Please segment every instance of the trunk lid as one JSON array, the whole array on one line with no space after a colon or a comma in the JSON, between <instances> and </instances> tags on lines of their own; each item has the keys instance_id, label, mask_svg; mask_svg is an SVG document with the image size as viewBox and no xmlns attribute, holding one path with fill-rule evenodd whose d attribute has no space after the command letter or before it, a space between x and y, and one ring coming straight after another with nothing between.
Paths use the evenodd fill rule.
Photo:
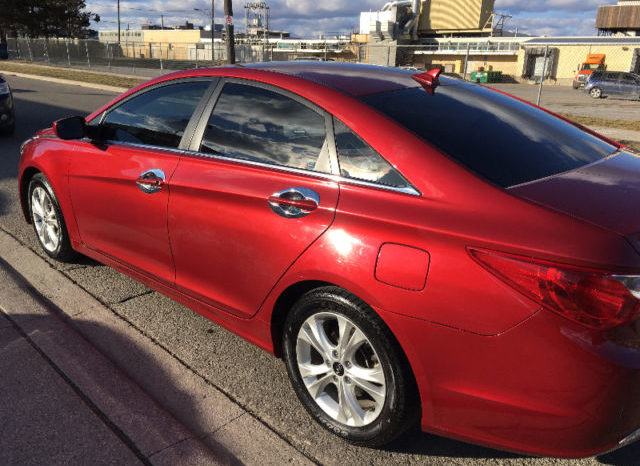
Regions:
<instances>
[{"instance_id":1,"label":"trunk lid","mask_svg":"<svg viewBox=\"0 0 640 466\"><path fill-rule=\"evenodd\" d=\"M607 158L580 168L509 188L506 192L606 228L626 237L640 233L640 154L629 150L623 150Z\"/></svg>"}]
</instances>

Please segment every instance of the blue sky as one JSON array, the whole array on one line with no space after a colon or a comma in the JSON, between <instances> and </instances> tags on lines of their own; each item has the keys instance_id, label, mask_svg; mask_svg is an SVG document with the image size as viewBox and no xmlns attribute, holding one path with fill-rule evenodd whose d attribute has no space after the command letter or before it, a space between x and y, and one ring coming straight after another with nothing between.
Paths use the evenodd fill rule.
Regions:
<instances>
[{"instance_id":1,"label":"blue sky","mask_svg":"<svg viewBox=\"0 0 640 466\"><path fill-rule=\"evenodd\" d=\"M595 22L596 13L598 5L616 4L618 0L496 0L495 11L513 15L505 24L506 29L537 35L596 35ZM291 31L296 36L313 37L322 33L349 32L359 25L359 11L375 11L384 4L385 0L270 0L271 28ZM160 17L163 13L165 25L183 24L187 20L197 25L205 25L210 21L204 15L193 8L208 9L211 5L211 0L183 0L179 2L168 0L121 0L121 21L122 27L138 28L147 21L153 24L160 24ZM93 27L99 29L113 29L117 28L116 17L116 0L86 0L87 9L100 15L103 21ZM244 30L244 1L234 0L234 22L238 30ZM223 15L223 0L215 0L216 23L222 23Z\"/></svg>"}]
</instances>

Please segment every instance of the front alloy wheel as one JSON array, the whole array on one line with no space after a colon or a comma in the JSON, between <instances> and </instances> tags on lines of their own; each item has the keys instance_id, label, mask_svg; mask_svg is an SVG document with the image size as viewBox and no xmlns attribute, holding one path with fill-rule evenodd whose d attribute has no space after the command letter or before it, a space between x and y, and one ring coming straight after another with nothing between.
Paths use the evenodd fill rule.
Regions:
<instances>
[{"instance_id":1,"label":"front alloy wheel","mask_svg":"<svg viewBox=\"0 0 640 466\"><path fill-rule=\"evenodd\" d=\"M61 238L61 227L50 196L42 186L36 186L32 192L31 197L31 202L32 218L37 235L43 248L49 252L53 252L58 248Z\"/></svg>"},{"instance_id":2,"label":"front alloy wheel","mask_svg":"<svg viewBox=\"0 0 640 466\"><path fill-rule=\"evenodd\" d=\"M308 292L294 305L286 320L283 337L283 354L289 376L298 397L307 410L323 427L355 444L373 447L388 443L414 424L421 412L415 383L406 358L394 337L379 316L360 299L338 287L323 287Z\"/></svg>"},{"instance_id":3,"label":"front alloy wheel","mask_svg":"<svg viewBox=\"0 0 640 466\"><path fill-rule=\"evenodd\" d=\"M589 91L590 96L595 99L598 99L602 97L602 90L596 86Z\"/></svg>"},{"instance_id":4,"label":"front alloy wheel","mask_svg":"<svg viewBox=\"0 0 640 466\"><path fill-rule=\"evenodd\" d=\"M29 184L28 195L28 203L30 216L40 245L49 256L60 261L68 261L75 257L75 253L71 247L64 219L58 202L50 183L43 174L39 173L33 176Z\"/></svg>"}]
</instances>

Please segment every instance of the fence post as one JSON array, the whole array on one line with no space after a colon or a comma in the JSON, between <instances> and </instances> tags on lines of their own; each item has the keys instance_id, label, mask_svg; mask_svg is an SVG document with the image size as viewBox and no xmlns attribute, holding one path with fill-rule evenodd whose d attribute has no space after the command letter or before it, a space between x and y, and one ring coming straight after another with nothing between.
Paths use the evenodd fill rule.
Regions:
<instances>
[{"instance_id":1,"label":"fence post","mask_svg":"<svg viewBox=\"0 0 640 466\"><path fill-rule=\"evenodd\" d=\"M387 51L386 62L386 66L389 66L390 52L390 45L387 45Z\"/></svg>"},{"instance_id":2,"label":"fence post","mask_svg":"<svg viewBox=\"0 0 640 466\"><path fill-rule=\"evenodd\" d=\"M44 47L44 52L46 59L47 63L50 63L50 59L48 51L47 43L47 39L43 39Z\"/></svg>"},{"instance_id":3,"label":"fence post","mask_svg":"<svg viewBox=\"0 0 640 466\"><path fill-rule=\"evenodd\" d=\"M467 44L466 52L464 68L463 79L464 80L466 81L467 77L468 67L469 58L470 54L470 43Z\"/></svg>"},{"instance_id":4,"label":"fence post","mask_svg":"<svg viewBox=\"0 0 640 466\"><path fill-rule=\"evenodd\" d=\"M162 49L162 44L160 41L159 46L160 64L160 70L163 71L163 66Z\"/></svg>"},{"instance_id":5,"label":"fence post","mask_svg":"<svg viewBox=\"0 0 640 466\"><path fill-rule=\"evenodd\" d=\"M19 41L17 37L16 38L16 48L19 60L20 59L22 59L19 43Z\"/></svg>"},{"instance_id":6,"label":"fence post","mask_svg":"<svg viewBox=\"0 0 640 466\"><path fill-rule=\"evenodd\" d=\"M90 58L89 51L88 43L89 42L85 41L85 50L86 48L87 59L88 67L91 68Z\"/></svg>"},{"instance_id":7,"label":"fence post","mask_svg":"<svg viewBox=\"0 0 640 466\"><path fill-rule=\"evenodd\" d=\"M328 45L325 40L324 47L324 60L326 63L327 59L327 49Z\"/></svg>"},{"instance_id":8,"label":"fence post","mask_svg":"<svg viewBox=\"0 0 640 466\"><path fill-rule=\"evenodd\" d=\"M545 78L547 65L549 47L548 43L545 48L545 51L543 67L541 78L540 80L538 92L536 105L540 106L541 96L542 92L543 82Z\"/></svg>"},{"instance_id":9,"label":"fence post","mask_svg":"<svg viewBox=\"0 0 640 466\"><path fill-rule=\"evenodd\" d=\"M111 44L109 43L106 44L107 49L106 52L107 52L108 66L109 71L111 71L111 52L112 54L111 48Z\"/></svg>"},{"instance_id":10,"label":"fence post","mask_svg":"<svg viewBox=\"0 0 640 466\"><path fill-rule=\"evenodd\" d=\"M30 61L33 62L33 55L30 43L29 37L28 36L26 37L28 50L29 53Z\"/></svg>"},{"instance_id":11,"label":"fence post","mask_svg":"<svg viewBox=\"0 0 640 466\"><path fill-rule=\"evenodd\" d=\"M198 50L197 45L196 43L195 50L195 67L197 70L199 66L198 59Z\"/></svg>"},{"instance_id":12,"label":"fence post","mask_svg":"<svg viewBox=\"0 0 640 466\"><path fill-rule=\"evenodd\" d=\"M69 48L69 38L65 39L66 52L67 54L68 67L71 67L70 55Z\"/></svg>"},{"instance_id":13,"label":"fence post","mask_svg":"<svg viewBox=\"0 0 640 466\"><path fill-rule=\"evenodd\" d=\"M133 72L135 75L135 60L136 56L135 43L133 43L132 46L133 65Z\"/></svg>"}]
</instances>

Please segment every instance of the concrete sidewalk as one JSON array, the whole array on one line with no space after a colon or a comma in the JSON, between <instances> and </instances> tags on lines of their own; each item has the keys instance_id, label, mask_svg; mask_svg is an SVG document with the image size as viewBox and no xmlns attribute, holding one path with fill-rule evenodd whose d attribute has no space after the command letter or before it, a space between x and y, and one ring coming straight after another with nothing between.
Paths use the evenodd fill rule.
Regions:
<instances>
[{"instance_id":1,"label":"concrete sidewalk","mask_svg":"<svg viewBox=\"0 0 640 466\"><path fill-rule=\"evenodd\" d=\"M226 464L310 464L309 460L258 420L186 367L175 358L110 311L31 251L21 245L6 233L0 232L0 464L22 465L103 464L191 465Z\"/></svg>"}]
</instances>

